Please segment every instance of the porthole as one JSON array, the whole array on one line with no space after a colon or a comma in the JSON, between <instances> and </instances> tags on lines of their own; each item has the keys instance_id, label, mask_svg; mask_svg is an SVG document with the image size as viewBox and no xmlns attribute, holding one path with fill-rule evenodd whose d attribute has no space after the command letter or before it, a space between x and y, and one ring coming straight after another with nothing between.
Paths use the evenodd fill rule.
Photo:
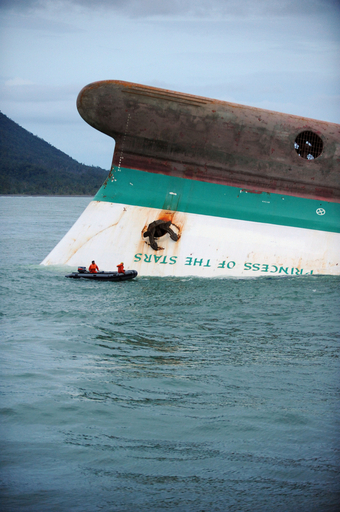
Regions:
<instances>
[{"instance_id":1,"label":"porthole","mask_svg":"<svg viewBox=\"0 0 340 512\"><path fill-rule=\"evenodd\" d=\"M315 159L321 155L323 148L323 141L318 135L311 131L303 131L296 137L294 145L295 149L299 156L306 159L311 160Z\"/></svg>"}]
</instances>

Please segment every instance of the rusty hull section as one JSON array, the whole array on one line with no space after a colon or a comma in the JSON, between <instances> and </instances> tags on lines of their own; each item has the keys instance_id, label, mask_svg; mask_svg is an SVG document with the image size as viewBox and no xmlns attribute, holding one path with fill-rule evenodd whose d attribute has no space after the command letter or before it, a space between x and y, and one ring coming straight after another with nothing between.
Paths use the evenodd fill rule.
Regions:
<instances>
[{"instance_id":1,"label":"rusty hull section","mask_svg":"<svg viewBox=\"0 0 340 512\"><path fill-rule=\"evenodd\" d=\"M340 125L204 98L121 81L103 81L87 85L79 94L77 104L79 112L86 122L93 127L115 139L116 143L112 165L213 183L242 187L254 192L263 191L340 202ZM323 146L322 154L314 160L308 160L299 156L294 147L296 136L303 131L312 131L322 138Z\"/></svg>"}]
</instances>

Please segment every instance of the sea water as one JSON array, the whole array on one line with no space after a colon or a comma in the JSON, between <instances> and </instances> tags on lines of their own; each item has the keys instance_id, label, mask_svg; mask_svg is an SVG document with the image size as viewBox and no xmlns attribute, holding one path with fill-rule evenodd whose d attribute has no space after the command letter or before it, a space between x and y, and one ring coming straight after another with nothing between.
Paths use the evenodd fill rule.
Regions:
<instances>
[{"instance_id":1,"label":"sea water","mask_svg":"<svg viewBox=\"0 0 340 512\"><path fill-rule=\"evenodd\" d=\"M31 197L1 197L1 378L1 511L141 511L205 512L222 511L334 511L340 509L339 476L339 277L318 276L242 279L142 278L120 284L65 280L66 268L38 265L84 210L91 198Z\"/></svg>"}]
</instances>

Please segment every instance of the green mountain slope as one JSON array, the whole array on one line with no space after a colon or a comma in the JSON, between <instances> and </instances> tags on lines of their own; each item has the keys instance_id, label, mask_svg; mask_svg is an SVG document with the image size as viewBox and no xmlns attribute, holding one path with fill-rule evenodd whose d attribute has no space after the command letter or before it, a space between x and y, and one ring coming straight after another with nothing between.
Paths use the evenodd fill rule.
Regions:
<instances>
[{"instance_id":1,"label":"green mountain slope","mask_svg":"<svg viewBox=\"0 0 340 512\"><path fill-rule=\"evenodd\" d=\"M79 163L75 160L38 137L29 132L0 112L0 194L54 195L94 195L107 177L108 172L98 167L88 166Z\"/></svg>"}]
</instances>

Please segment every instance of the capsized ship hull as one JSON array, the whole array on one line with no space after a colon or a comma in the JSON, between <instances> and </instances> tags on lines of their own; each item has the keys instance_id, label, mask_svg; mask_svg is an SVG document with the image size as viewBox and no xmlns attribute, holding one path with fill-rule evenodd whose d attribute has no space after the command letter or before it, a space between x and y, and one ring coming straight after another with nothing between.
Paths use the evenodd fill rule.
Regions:
<instances>
[{"instance_id":1,"label":"capsized ship hull","mask_svg":"<svg viewBox=\"0 0 340 512\"><path fill-rule=\"evenodd\" d=\"M106 81L88 85L78 96L78 111L89 124L114 138L116 143L111 172L94 199L69 232L44 260L43 264L87 265L93 259L103 268L111 268L123 260L126 268L135 268L141 276L182 276L193 275L205 277L272 275L340 274L340 188L339 183L340 129L338 125L152 88L116 81Z\"/></svg>"}]
</instances>

